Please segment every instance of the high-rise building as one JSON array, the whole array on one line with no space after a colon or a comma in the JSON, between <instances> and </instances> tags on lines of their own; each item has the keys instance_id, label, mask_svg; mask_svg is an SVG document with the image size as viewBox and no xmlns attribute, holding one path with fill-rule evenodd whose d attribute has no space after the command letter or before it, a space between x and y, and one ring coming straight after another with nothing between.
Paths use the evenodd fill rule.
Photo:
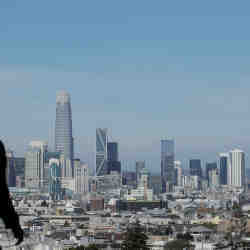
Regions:
<instances>
[{"instance_id":1,"label":"high-rise building","mask_svg":"<svg viewBox=\"0 0 250 250\"><path fill-rule=\"evenodd\" d=\"M197 176L201 178L202 176L201 160L199 159L191 159L189 163L190 171L190 175L193 176Z\"/></svg>"},{"instance_id":2,"label":"high-rise building","mask_svg":"<svg viewBox=\"0 0 250 250\"><path fill-rule=\"evenodd\" d=\"M209 177L208 180L208 184L210 188L217 188L219 185L219 176L218 169L216 168L212 169L208 172Z\"/></svg>"},{"instance_id":3,"label":"high-rise building","mask_svg":"<svg viewBox=\"0 0 250 250\"><path fill-rule=\"evenodd\" d=\"M118 161L118 143L116 142L108 142L107 145L107 151L108 155L107 160L110 161Z\"/></svg>"},{"instance_id":4,"label":"high-rise building","mask_svg":"<svg viewBox=\"0 0 250 250\"><path fill-rule=\"evenodd\" d=\"M7 172L6 170L7 183L9 187L16 187L16 170L14 154L12 151L8 150L6 153L7 159Z\"/></svg>"},{"instance_id":5,"label":"high-rise building","mask_svg":"<svg viewBox=\"0 0 250 250\"><path fill-rule=\"evenodd\" d=\"M79 194L87 194L89 189L88 186L89 185L88 180L88 165L83 163L79 162L79 164L75 164L75 173L74 177L75 181L75 192Z\"/></svg>"},{"instance_id":6,"label":"high-rise building","mask_svg":"<svg viewBox=\"0 0 250 250\"><path fill-rule=\"evenodd\" d=\"M120 174L121 174L121 162L119 161L107 161L107 174L111 174L112 172L116 172Z\"/></svg>"},{"instance_id":7,"label":"high-rise building","mask_svg":"<svg viewBox=\"0 0 250 250\"><path fill-rule=\"evenodd\" d=\"M174 161L175 168L174 181L174 185L181 186L182 184L182 174L181 161Z\"/></svg>"},{"instance_id":8,"label":"high-rise building","mask_svg":"<svg viewBox=\"0 0 250 250\"><path fill-rule=\"evenodd\" d=\"M145 165L145 161L137 161L136 164L136 178L137 186L139 185L139 181L141 176L141 170L142 170L146 167Z\"/></svg>"},{"instance_id":9,"label":"high-rise building","mask_svg":"<svg viewBox=\"0 0 250 250\"><path fill-rule=\"evenodd\" d=\"M118 148L118 143L116 142L108 142L107 145L107 174L110 174L112 172L116 172L121 173L121 161L120 163L119 158L118 153L119 155Z\"/></svg>"},{"instance_id":10,"label":"high-rise building","mask_svg":"<svg viewBox=\"0 0 250 250\"><path fill-rule=\"evenodd\" d=\"M210 182L209 173L210 171L218 169L217 168L217 163L215 162L209 162L211 163L206 163L205 172L206 170L206 176L205 177L208 181L208 185L210 185L209 180Z\"/></svg>"},{"instance_id":11,"label":"high-rise building","mask_svg":"<svg viewBox=\"0 0 250 250\"><path fill-rule=\"evenodd\" d=\"M13 158L15 159L15 168L16 176L18 184L18 187L24 187L25 185L25 158L23 157L17 157Z\"/></svg>"},{"instance_id":12,"label":"high-rise building","mask_svg":"<svg viewBox=\"0 0 250 250\"><path fill-rule=\"evenodd\" d=\"M173 191L174 173L174 162L175 158L174 145L174 140L172 139L163 139L165 140L161 140L161 167L162 187L162 192L164 193Z\"/></svg>"},{"instance_id":13,"label":"high-rise building","mask_svg":"<svg viewBox=\"0 0 250 250\"><path fill-rule=\"evenodd\" d=\"M61 182L61 174L60 163L58 159L51 159L49 160L50 178L50 190L49 188L50 194L53 200L60 200L62 199Z\"/></svg>"},{"instance_id":14,"label":"high-rise building","mask_svg":"<svg viewBox=\"0 0 250 250\"><path fill-rule=\"evenodd\" d=\"M56 112L55 133L55 151L60 153L63 154L65 159L70 159L73 163L74 155L73 146L72 125L72 114L71 107L70 96L67 92L63 91L61 91L57 93L56 102Z\"/></svg>"},{"instance_id":15,"label":"high-rise building","mask_svg":"<svg viewBox=\"0 0 250 250\"><path fill-rule=\"evenodd\" d=\"M63 153L60 157L61 171L62 178L73 178L74 174L74 167L73 169L74 159L73 161L69 159L65 159Z\"/></svg>"},{"instance_id":16,"label":"high-rise building","mask_svg":"<svg viewBox=\"0 0 250 250\"><path fill-rule=\"evenodd\" d=\"M26 152L25 159L25 185L26 187L35 188L42 188L44 184L44 171L46 159L46 154L48 146L47 143L45 143L41 141L32 141L29 145L28 151Z\"/></svg>"},{"instance_id":17,"label":"high-rise building","mask_svg":"<svg viewBox=\"0 0 250 250\"><path fill-rule=\"evenodd\" d=\"M105 175L108 173L107 164L107 145L108 141L107 136L107 129L97 128L96 131L96 176L100 176Z\"/></svg>"},{"instance_id":18,"label":"high-rise building","mask_svg":"<svg viewBox=\"0 0 250 250\"><path fill-rule=\"evenodd\" d=\"M229 154L227 153L221 153L219 156L220 172L220 184L223 185L227 185L227 176L228 164Z\"/></svg>"},{"instance_id":19,"label":"high-rise building","mask_svg":"<svg viewBox=\"0 0 250 250\"><path fill-rule=\"evenodd\" d=\"M205 175L206 173L205 178L208 179L209 177L209 171L212 170L217 169L217 163L215 162L208 162L210 163L206 163L205 171L206 171Z\"/></svg>"},{"instance_id":20,"label":"high-rise building","mask_svg":"<svg viewBox=\"0 0 250 250\"><path fill-rule=\"evenodd\" d=\"M237 187L242 187L242 189L245 185L245 155L243 151L236 149L229 152L229 156L228 173L228 185L234 186Z\"/></svg>"}]
</instances>

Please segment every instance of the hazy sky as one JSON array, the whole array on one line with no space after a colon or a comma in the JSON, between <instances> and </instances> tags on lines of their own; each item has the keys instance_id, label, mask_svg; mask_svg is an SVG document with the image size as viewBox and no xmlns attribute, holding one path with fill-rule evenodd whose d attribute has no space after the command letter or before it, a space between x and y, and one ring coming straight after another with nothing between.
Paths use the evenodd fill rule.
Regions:
<instances>
[{"instance_id":1,"label":"hazy sky","mask_svg":"<svg viewBox=\"0 0 250 250\"><path fill-rule=\"evenodd\" d=\"M9 0L1 0L0 5L0 103L2 108L1 131L2 138L18 155L22 155L29 141L35 139L45 139L53 148L54 138L55 104L57 90L65 89L70 93L72 101L74 135L76 144L75 151L82 159L92 164L94 157L96 127L108 127L113 139L118 141L120 146L120 158L128 168L132 168L135 160L145 159L149 168L160 171L160 138L173 136L176 140L176 154L186 167L189 158L197 157L207 161L217 160L217 153L237 147L243 149L247 155L250 150L250 109L250 62L249 1L212 0L208 1L177 0L173 1L121 0L81 0L77 1L49 0L38 1L30 0L15 1Z\"/></svg>"}]
</instances>

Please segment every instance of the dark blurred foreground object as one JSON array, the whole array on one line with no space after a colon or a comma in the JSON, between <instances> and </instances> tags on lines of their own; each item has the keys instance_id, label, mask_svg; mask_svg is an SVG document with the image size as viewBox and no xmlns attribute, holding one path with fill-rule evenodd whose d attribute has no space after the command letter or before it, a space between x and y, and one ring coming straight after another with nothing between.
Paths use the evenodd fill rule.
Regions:
<instances>
[{"instance_id":1,"label":"dark blurred foreground object","mask_svg":"<svg viewBox=\"0 0 250 250\"><path fill-rule=\"evenodd\" d=\"M1 203L0 208L0 216L3 220L6 227L6 228L11 229L13 233L15 238L19 241L15 244L18 245L23 241L23 231L19 223L19 218L11 202L9 192L6 181L6 175L7 161L5 149L3 144L0 140L0 199Z\"/></svg>"}]
</instances>

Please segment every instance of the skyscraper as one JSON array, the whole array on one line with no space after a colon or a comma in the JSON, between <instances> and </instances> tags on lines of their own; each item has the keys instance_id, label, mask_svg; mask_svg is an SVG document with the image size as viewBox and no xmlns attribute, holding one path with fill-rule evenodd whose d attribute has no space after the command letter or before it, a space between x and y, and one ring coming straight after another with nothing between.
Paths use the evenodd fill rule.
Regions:
<instances>
[{"instance_id":1,"label":"skyscraper","mask_svg":"<svg viewBox=\"0 0 250 250\"><path fill-rule=\"evenodd\" d=\"M190 175L193 176L197 176L201 178L202 176L201 160L199 159L191 159L189 163L190 171Z\"/></svg>"},{"instance_id":2,"label":"skyscraper","mask_svg":"<svg viewBox=\"0 0 250 250\"><path fill-rule=\"evenodd\" d=\"M7 183L9 187L15 187L16 185L16 170L14 154L12 151L8 150L7 150L6 154L7 158L7 172L6 170L7 177L6 175L7 179Z\"/></svg>"},{"instance_id":3,"label":"skyscraper","mask_svg":"<svg viewBox=\"0 0 250 250\"><path fill-rule=\"evenodd\" d=\"M74 177L75 183L75 192L81 194L87 194L89 189L88 188L88 165L83 163L79 162L79 164L75 164L75 173Z\"/></svg>"},{"instance_id":4,"label":"skyscraper","mask_svg":"<svg viewBox=\"0 0 250 250\"><path fill-rule=\"evenodd\" d=\"M73 162L74 154L73 147L72 126L72 114L71 109L70 96L67 92L63 91L61 91L57 93L56 102L56 113L55 134L55 151L63 154L65 159L70 159L72 163Z\"/></svg>"},{"instance_id":5,"label":"skyscraper","mask_svg":"<svg viewBox=\"0 0 250 250\"><path fill-rule=\"evenodd\" d=\"M227 178L228 164L229 154L227 153L221 153L219 156L220 172L220 184L223 185L227 185Z\"/></svg>"},{"instance_id":6,"label":"skyscraper","mask_svg":"<svg viewBox=\"0 0 250 250\"><path fill-rule=\"evenodd\" d=\"M48 144L41 141L32 141L29 145L28 151L26 152L25 159L25 186L28 187L35 188L39 188L43 187L44 183L44 173L45 163L47 150Z\"/></svg>"},{"instance_id":7,"label":"skyscraper","mask_svg":"<svg viewBox=\"0 0 250 250\"><path fill-rule=\"evenodd\" d=\"M181 186L182 184L182 174L181 161L174 161L175 170L174 175L174 185Z\"/></svg>"},{"instance_id":8,"label":"skyscraper","mask_svg":"<svg viewBox=\"0 0 250 250\"><path fill-rule=\"evenodd\" d=\"M236 149L229 152L229 156L228 173L228 185L239 187L241 187L243 188L245 184L245 155L243 151Z\"/></svg>"},{"instance_id":9,"label":"skyscraper","mask_svg":"<svg viewBox=\"0 0 250 250\"><path fill-rule=\"evenodd\" d=\"M96 131L96 176L100 176L105 175L108 173L107 166L107 141L108 143L107 136L107 129L97 128Z\"/></svg>"},{"instance_id":10,"label":"skyscraper","mask_svg":"<svg viewBox=\"0 0 250 250\"><path fill-rule=\"evenodd\" d=\"M108 142L107 147L108 157L108 161L118 161L118 143L116 142Z\"/></svg>"},{"instance_id":11,"label":"skyscraper","mask_svg":"<svg viewBox=\"0 0 250 250\"><path fill-rule=\"evenodd\" d=\"M24 187L25 185L25 158L23 157L15 157L15 169L17 181L19 185L19 187Z\"/></svg>"},{"instance_id":12,"label":"skyscraper","mask_svg":"<svg viewBox=\"0 0 250 250\"><path fill-rule=\"evenodd\" d=\"M161 167L162 187L162 191L163 193L167 192L171 192L173 187L174 177L174 162L175 158L174 147L174 140L172 139L163 139L165 140L161 140Z\"/></svg>"},{"instance_id":13,"label":"skyscraper","mask_svg":"<svg viewBox=\"0 0 250 250\"><path fill-rule=\"evenodd\" d=\"M141 169L142 171L145 167L145 161L137 161L136 164L136 180L137 186L138 186L141 175Z\"/></svg>"},{"instance_id":14,"label":"skyscraper","mask_svg":"<svg viewBox=\"0 0 250 250\"><path fill-rule=\"evenodd\" d=\"M205 178L207 179L208 183L209 186L210 184L210 180L212 179L208 177L210 176L209 173L210 171L218 169L217 168L217 163L215 162L209 162L211 163L206 163L206 169L205 167L206 174ZM214 171L213 174L215 173Z\"/></svg>"},{"instance_id":15,"label":"skyscraper","mask_svg":"<svg viewBox=\"0 0 250 250\"><path fill-rule=\"evenodd\" d=\"M62 198L61 183L61 172L60 163L58 159L51 159L49 160L50 178L50 187L49 191L51 196L53 200L59 200Z\"/></svg>"}]
</instances>

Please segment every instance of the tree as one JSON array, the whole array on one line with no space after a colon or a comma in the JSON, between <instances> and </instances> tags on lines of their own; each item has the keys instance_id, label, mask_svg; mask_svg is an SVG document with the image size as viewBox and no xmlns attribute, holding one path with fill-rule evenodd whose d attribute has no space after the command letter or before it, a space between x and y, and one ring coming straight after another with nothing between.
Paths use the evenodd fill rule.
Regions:
<instances>
[{"instance_id":1,"label":"tree","mask_svg":"<svg viewBox=\"0 0 250 250\"><path fill-rule=\"evenodd\" d=\"M99 249L95 244L91 244L87 247L85 247L85 250L99 250Z\"/></svg>"},{"instance_id":2,"label":"tree","mask_svg":"<svg viewBox=\"0 0 250 250\"><path fill-rule=\"evenodd\" d=\"M179 234L181 233L177 234L177 239L182 240L188 241L192 241L193 240L193 236L189 233L188 232L184 234Z\"/></svg>"},{"instance_id":3,"label":"tree","mask_svg":"<svg viewBox=\"0 0 250 250\"><path fill-rule=\"evenodd\" d=\"M148 238L145 233L138 220L136 222L128 227L126 232L125 235L124 240L121 246L121 249L124 250L149 250L149 248L147 246L147 240Z\"/></svg>"},{"instance_id":4,"label":"tree","mask_svg":"<svg viewBox=\"0 0 250 250\"><path fill-rule=\"evenodd\" d=\"M65 227L70 227L70 223L67 221L65 221L64 226Z\"/></svg>"},{"instance_id":5,"label":"tree","mask_svg":"<svg viewBox=\"0 0 250 250\"><path fill-rule=\"evenodd\" d=\"M168 236L173 234L173 231L171 227L169 225L165 230L165 234Z\"/></svg>"},{"instance_id":6,"label":"tree","mask_svg":"<svg viewBox=\"0 0 250 250\"><path fill-rule=\"evenodd\" d=\"M171 241L166 244L165 247L166 250L177 250L190 249L194 249L192 245L189 242L189 241L182 239L176 239L178 240Z\"/></svg>"}]
</instances>

